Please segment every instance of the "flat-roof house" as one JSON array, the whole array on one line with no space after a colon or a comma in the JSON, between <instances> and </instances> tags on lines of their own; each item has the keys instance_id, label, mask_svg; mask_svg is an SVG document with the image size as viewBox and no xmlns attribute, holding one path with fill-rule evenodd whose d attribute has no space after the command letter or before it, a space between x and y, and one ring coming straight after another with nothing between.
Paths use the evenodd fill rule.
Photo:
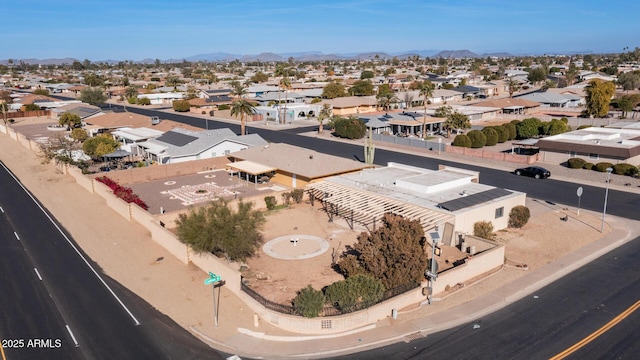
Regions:
<instances>
[{"instance_id":1,"label":"flat-roof house","mask_svg":"<svg viewBox=\"0 0 640 360\"><path fill-rule=\"evenodd\" d=\"M326 100L322 103L328 103L332 107L333 115L354 115L364 113L368 113L377 111L378 102L375 96L350 96L346 97L340 97L333 99Z\"/></svg>"},{"instance_id":2,"label":"flat-roof house","mask_svg":"<svg viewBox=\"0 0 640 360\"><path fill-rule=\"evenodd\" d=\"M452 241L455 232L462 234L473 234L474 223L481 221L490 221L496 230L505 229L508 225L508 214L515 205L524 205L526 194L511 190L480 184L478 172L443 166L438 170L432 170L395 163L390 163L385 167L371 168L354 173L331 177L308 185L307 190L323 207L330 217L338 215L348 217L347 221L359 223L373 230L385 213L393 213L414 220L419 220L426 233L449 222L453 225L452 232L444 239L445 243Z\"/></svg>"},{"instance_id":3,"label":"flat-roof house","mask_svg":"<svg viewBox=\"0 0 640 360\"><path fill-rule=\"evenodd\" d=\"M572 108L581 105L582 97L570 94L562 94L551 92L536 92L523 95L515 96L515 98L527 100L539 103L546 107L555 107Z\"/></svg>"},{"instance_id":4,"label":"flat-roof house","mask_svg":"<svg viewBox=\"0 0 640 360\"><path fill-rule=\"evenodd\" d=\"M616 128L589 127L583 129L560 134L539 139L537 143L543 161L560 163L577 156L591 163L603 162L620 163L627 163L640 166L640 129Z\"/></svg>"},{"instance_id":5,"label":"flat-roof house","mask_svg":"<svg viewBox=\"0 0 640 360\"><path fill-rule=\"evenodd\" d=\"M256 176L268 173L272 176L270 181L294 188L304 188L307 184L321 180L327 177L358 171L372 166L355 160L334 156L295 146L281 143L272 143L267 146L249 148L232 154L229 158L235 162L226 165L231 169L247 175Z\"/></svg>"},{"instance_id":6,"label":"flat-roof house","mask_svg":"<svg viewBox=\"0 0 640 360\"><path fill-rule=\"evenodd\" d=\"M501 98L475 103L474 106L478 107L499 108L503 114L531 114L537 112L540 106L540 103L532 101L527 100L522 98Z\"/></svg>"}]
</instances>

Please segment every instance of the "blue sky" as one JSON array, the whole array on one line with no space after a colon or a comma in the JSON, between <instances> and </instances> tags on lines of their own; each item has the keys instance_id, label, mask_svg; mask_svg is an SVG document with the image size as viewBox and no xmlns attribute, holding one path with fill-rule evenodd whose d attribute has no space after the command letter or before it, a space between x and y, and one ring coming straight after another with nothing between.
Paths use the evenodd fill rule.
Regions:
<instances>
[{"instance_id":1,"label":"blue sky","mask_svg":"<svg viewBox=\"0 0 640 360\"><path fill-rule=\"evenodd\" d=\"M579 51L606 52L622 52L624 47L640 47L640 2L632 0L595 1L591 0L395 0L235 0L188 0L176 1L154 0L59 0L17 0L3 5L3 29L0 33L0 59L45 58L71 57L96 61L111 59L128 60L182 58L200 54L219 52L237 54L282 53L320 51L326 54L372 52L400 53L410 50L469 50L479 53L505 51L514 54L562 53Z\"/></svg>"}]
</instances>

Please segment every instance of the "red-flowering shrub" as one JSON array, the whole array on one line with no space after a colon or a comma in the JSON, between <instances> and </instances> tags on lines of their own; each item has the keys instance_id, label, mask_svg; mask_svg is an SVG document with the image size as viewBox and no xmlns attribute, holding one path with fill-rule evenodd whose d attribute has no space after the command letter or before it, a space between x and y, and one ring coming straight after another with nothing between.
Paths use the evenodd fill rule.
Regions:
<instances>
[{"instance_id":1,"label":"red-flowering shrub","mask_svg":"<svg viewBox=\"0 0 640 360\"><path fill-rule=\"evenodd\" d=\"M134 193L131 188L121 186L115 181L105 176L94 179L104 184L111 189L114 195L128 203L133 203L137 205L145 210L148 210L148 205L138 197L138 195Z\"/></svg>"}]
</instances>

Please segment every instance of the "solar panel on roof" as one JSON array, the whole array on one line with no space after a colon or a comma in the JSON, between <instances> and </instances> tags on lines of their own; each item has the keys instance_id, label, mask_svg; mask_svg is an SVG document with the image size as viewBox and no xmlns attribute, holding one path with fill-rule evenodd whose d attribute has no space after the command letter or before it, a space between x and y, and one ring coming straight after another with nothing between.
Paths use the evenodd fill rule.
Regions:
<instances>
[{"instance_id":1,"label":"solar panel on roof","mask_svg":"<svg viewBox=\"0 0 640 360\"><path fill-rule=\"evenodd\" d=\"M438 204L438 207L452 212L462 209L480 204L489 201L508 195L513 193L503 188L494 188L486 191L470 195L462 196L460 198L448 201Z\"/></svg>"},{"instance_id":2,"label":"solar panel on roof","mask_svg":"<svg viewBox=\"0 0 640 360\"><path fill-rule=\"evenodd\" d=\"M167 143L176 146L183 146L188 144L198 139L197 137L192 136L172 131L169 131L157 138L155 140Z\"/></svg>"}]
</instances>

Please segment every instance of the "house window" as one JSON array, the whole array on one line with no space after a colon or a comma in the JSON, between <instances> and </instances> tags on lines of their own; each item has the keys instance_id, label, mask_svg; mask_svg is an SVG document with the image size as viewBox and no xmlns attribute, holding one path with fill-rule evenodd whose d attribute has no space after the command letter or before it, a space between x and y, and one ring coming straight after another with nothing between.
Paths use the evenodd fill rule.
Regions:
<instances>
[{"instance_id":1,"label":"house window","mask_svg":"<svg viewBox=\"0 0 640 360\"><path fill-rule=\"evenodd\" d=\"M211 157L216 157L216 152L212 152L211 155Z\"/></svg>"},{"instance_id":2,"label":"house window","mask_svg":"<svg viewBox=\"0 0 640 360\"><path fill-rule=\"evenodd\" d=\"M599 154L593 153L589 153L589 159L598 160L599 158Z\"/></svg>"},{"instance_id":3,"label":"house window","mask_svg":"<svg viewBox=\"0 0 640 360\"><path fill-rule=\"evenodd\" d=\"M224 150L224 155L229 155L230 154L230 150Z\"/></svg>"},{"instance_id":4,"label":"house window","mask_svg":"<svg viewBox=\"0 0 640 360\"><path fill-rule=\"evenodd\" d=\"M495 218L497 219L503 217L504 213L504 207L500 207L495 210Z\"/></svg>"},{"instance_id":5,"label":"house window","mask_svg":"<svg viewBox=\"0 0 640 360\"><path fill-rule=\"evenodd\" d=\"M576 156L576 152L574 151L570 151L569 153L569 157L571 158L575 158Z\"/></svg>"}]
</instances>

